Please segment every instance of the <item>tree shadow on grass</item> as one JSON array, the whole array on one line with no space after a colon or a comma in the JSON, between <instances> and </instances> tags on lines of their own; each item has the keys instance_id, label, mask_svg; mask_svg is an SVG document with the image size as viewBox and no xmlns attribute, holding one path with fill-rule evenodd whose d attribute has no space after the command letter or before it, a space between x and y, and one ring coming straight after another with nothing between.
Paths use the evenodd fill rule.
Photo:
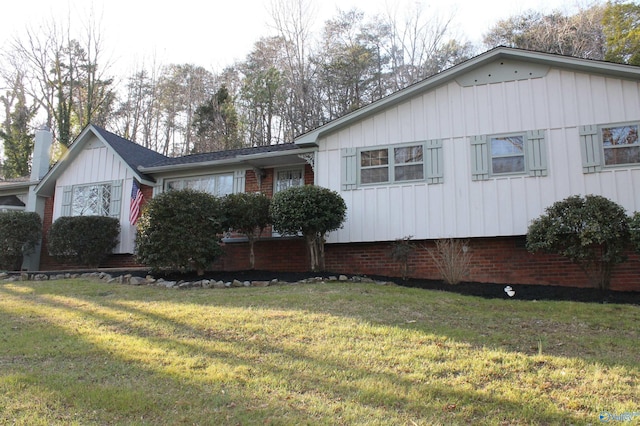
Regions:
<instances>
[{"instance_id":1,"label":"tree shadow on grass","mask_svg":"<svg viewBox=\"0 0 640 426\"><path fill-rule=\"evenodd\" d=\"M390 410L394 420L427 419L428 423L463 423L473 420L490 423L518 421L525 412L527 420L542 424L575 423L581 420L543 399L531 400L510 398L468 385L448 385L444 382L427 384L422 376L401 371L410 367L371 369L364 358L360 364L347 363L339 354L310 352L309 345L319 344L317 335L307 342L273 341L263 323L255 322L255 331L238 331L232 327L205 323L212 318L204 318L202 326L194 326L185 321L155 312L153 308L131 306L132 299L113 299L85 296L63 296L66 302L46 294L28 295L14 292L5 287L1 291L40 308L38 314L44 322L56 317L56 312L78 315L98 325L101 331L113 334L114 339L134 338L145 342L144 346L167 354L167 361L152 360L152 364L146 363L143 356L124 352L122 348L92 341L91 336L81 336L53 320L52 325L63 338L77 339L88 345L87 350L102 353L104 357L137 377L144 378L146 386L168 390L188 387L190 395L200 395L199 402L214 406L219 412L209 414L226 421L249 414L251 422L261 423L275 416L294 419L314 418L321 423L332 423L329 419L339 412L336 424L372 420ZM210 366L229 367L230 372L221 379L207 380L204 370L202 377L187 370L181 375L175 364L192 359L204 360L196 368L206 369ZM246 304L207 305L213 309L247 309ZM185 397L177 392L160 398L161 404L171 406L171 400ZM308 399L321 399L327 407L309 408ZM100 403L88 400L84 409L105 410ZM487 376L487 380L516 380L516 376L499 378ZM51 390L64 395L65 390L60 387ZM140 384L123 390L135 392ZM436 367L437 360L424 360ZM461 372L450 371L451 379ZM218 396L208 398L206 394L212 392ZM226 389L225 397L219 396ZM269 392L276 394L274 399Z\"/></svg>"}]
</instances>

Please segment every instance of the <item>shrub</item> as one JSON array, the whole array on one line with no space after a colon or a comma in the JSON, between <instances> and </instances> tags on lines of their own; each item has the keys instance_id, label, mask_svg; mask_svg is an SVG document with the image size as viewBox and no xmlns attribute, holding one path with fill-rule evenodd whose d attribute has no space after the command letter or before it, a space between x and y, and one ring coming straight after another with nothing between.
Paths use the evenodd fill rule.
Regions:
<instances>
[{"instance_id":1,"label":"shrub","mask_svg":"<svg viewBox=\"0 0 640 426\"><path fill-rule=\"evenodd\" d=\"M266 227L270 224L271 220L269 213L270 202L269 198L262 194L258 193L237 193L225 196L222 200L222 210L224 218L224 228L240 233L246 236L249 242L250 250L250 261L251 269L255 268L254 241L259 238Z\"/></svg>"},{"instance_id":2,"label":"shrub","mask_svg":"<svg viewBox=\"0 0 640 426\"><path fill-rule=\"evenodd\" d=\"M528 229L527 238L527 249L532 252L540 251L558 254L567 258L578 265L585 273L594 286L602 290L608 288L613 268L625 260L624 252L629 240L629 221L623 208L614 202L602 196L588 195L586 197L572 196L555 203L546 209L546 213L532 222Z\"/></svg>"},{"instance_id":3,"label":"shrub","mask_svg":"<svg viewBox=\"0 0 640 426\"><path fill-rule=\"evenodd\" d=\"M274 228L279 232L286 235L297 235L301 233L305 238L310 255L311 267L313 271L324 270L324 238L326 233L339 229L344 221L346 214L346 204L339 194L326 188L310 185L305 186L292 187L275 194L272 200L270 210Z\"/></svg>"},{"instance_id":4,"label":"shrub","mask_svg":"<svg viewBox=\"0 0 640 426\"><path fill-rule=\"evenodd\" d=\"M397 239L392 243L390 255L393 261L400 263L401 267L401 275L403 280L406 280L408 277L410 272L409 263L409 259L415 250L415 245L411 242L412 236L407 236L401 239Z\"/></svg>"},{"instance_id":5,"label":"shrub","mask_svg":"<svg viewBox=\"0 0 640 426\"><path fill-rule=\"evenodd\" d=\"M468 275L471 261L471 253L468 240L461 240L451 238L447 239L436 240L435 245L435 249L430 249L426 248L445 282L451 285L455 285L461 282L464 277Z\"/></svg>"},{"instance_id":6,"label":"shrub","mask_svg":"<svg viewBox=\"0 0 640 426\"><path fill-rule=\"evenodd\" d=\"M137 257L139 261L156 270L165 269L183 272L196 270L201 275L223 252L220 243L220 237L223 231L219 199L207 193L187 189L176 191L168 191L154 198L146 204L138 224L138 232L136 236Z\"/></svg>"},{"instance_id":7,"label":"shrub","mask_svg":"<svg viewBox=\"0 0 640 426\"><path fill-rule=\"evenodd\" d=\"M34 212L11 211L0 213L0 269L5 270L19 270L22 265L23 256L32 252L38 243L41 237L42 225L40 216Z\"/></svg>"},{"instance_id":8,"label":"shrub","mask_svg":"<svg viewBox=\"0 0 640 426\"><path fill-rule=\"evenodd\" d=\"M633 248L636 252L640 253L640 212L635 212L631 217L629 223L630 234L631 242Z\"/></svg>"},{"instance_id":9,"label":"shrub","mask_svg":"<svg viewBox=\"0 0 640 426\"><path fill-rule=\"evenodd\" d=\"M61 217L53 223L48 234L48 248L49 254L62 261L69 262L79 265L91 267L96 267L111 254L118 243L118 238L120 231L120 224L116 218L101 216L77 216L73 217Z\"/></svg>"}]
</instances>

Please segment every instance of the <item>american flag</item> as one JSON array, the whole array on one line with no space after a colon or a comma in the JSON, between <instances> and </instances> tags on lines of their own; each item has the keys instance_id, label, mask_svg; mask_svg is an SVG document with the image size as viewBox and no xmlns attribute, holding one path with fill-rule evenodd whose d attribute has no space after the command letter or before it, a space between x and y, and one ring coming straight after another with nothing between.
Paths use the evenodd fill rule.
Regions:
<instances>
[{"instance_id":1,"label":"american flag","mask_svg":"<svg viewBox=\"0 0 640 426\"><path fill-rule=\"evenodd\" d=\"M140 216L140 211L141 205L143 201L143 195L139 183L134 177L132 187L130 205L130 214L129 218L131 226L136 224Z\"/></svg>"}]
</instances>

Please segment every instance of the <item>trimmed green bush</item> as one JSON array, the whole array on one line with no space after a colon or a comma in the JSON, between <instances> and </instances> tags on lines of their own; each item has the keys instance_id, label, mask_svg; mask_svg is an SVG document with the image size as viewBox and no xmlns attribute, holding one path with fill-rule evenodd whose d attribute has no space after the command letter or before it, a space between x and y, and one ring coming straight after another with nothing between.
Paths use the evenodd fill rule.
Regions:
<instances>
[{"instance_id":1,"label":"trimmed green bush","mask_svg":"<svg viewBox=\"0 0 640 426\"><path fill-rule=\"evenodd\" d=\"M220 242L220 238L223 231L220 201L215 196L202 192L187 189L183 190L164 192L147 203L138 224L138 232L136 236L137 259L155 270L170 270L183 272L196 270L201 275L223 252Z\"/></svg>"},{"instance_id":2,"label":"trimmed green bush","mask_svg":"<svg viewBox=\"0 0 640 426\"><path fill-rule=\"evenodd\" d=\"M338 193L322 187L310 185L292 187L274 195L271 204L270 211L274 228L279 232L286 235L297 235L301 233L305 238L309 251L312 271L321 271L325 269L324 252L324 242L326 233L339 229L342 225L346 217L346 204Z\"/></svg>"},{"instance_id":3,"label":"trimmed green bush","mask_svg":"<svg viewBox=\"0 0 640 426\"><path fill-rule=\"evenodd\" d=\"M224 219L224 228L240 233L246 236L249 242L250 250L250 264L252 270L255 266L254 243L261 235L264 230L271 222L269 211L270 203L270 199L264 195L259 193L238 193L225 196L222 200L222 208Z\"/></svg>"},{"instance_id":4,"label":"trimmed green bush","mask_svg":"<svg viewBox=\"0 0 640 426\"><path fill-rule=\"evenodd\" d=\"M73 217L61 217L53 223L48 234L48 248L49 254L62 261L89 267L98 267L112 252L118 243L118 238L120 231L120 224L116 218L101 216L77 216Z\"/></svg>"},{"instance_id":5,"label":"trimmed green bush","mask_svg":"<svg viewBox=\"0 0 640 426\"><path fill-rule=\"evenodd\" d=\"M42 231L42 222L40 216L34 212L11 211L7 212L0 212L0 270L20 270L22 265L23 256L32 252L40 240Z\"/></svg>"},{"instance_id":6,"label":"trimmed green bush","mask_svg":"<svg viewBox=\"0 0 640 426\"><path fill-rule=\"evenodd\" d=\"M618 264L626 260L624 253L629 241L629 220L623 208L616 203L602 196L588 195L584 197L572 196L555 203L546 209L546 214L533 221L527 231L527 249L532 252L540 251L558 254L567 258L578 265L585 273L594 286L602 290L608 289L613 268Z\"/></svg>"},{"instance_id":7,"label":"trimmed green bush","mask_svg":"<svg viewBox=\"0 0 640 426\"><path fill-rule=\"evenodd\" d=\"M630 237L632 246L634 250L638 253L640 253L640 212L635 212L631 217L629 221Z\"/></svg>"}]
</instances>

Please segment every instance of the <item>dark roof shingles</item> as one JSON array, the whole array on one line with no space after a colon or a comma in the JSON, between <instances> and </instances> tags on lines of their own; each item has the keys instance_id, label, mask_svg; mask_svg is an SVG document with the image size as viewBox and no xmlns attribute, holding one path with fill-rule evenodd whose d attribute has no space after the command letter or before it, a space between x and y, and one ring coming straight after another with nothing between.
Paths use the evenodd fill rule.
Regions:
<instances>
[{"instance_id":1,"label":"dark roof shingles","mask_svg":"<svg viewBox=\"0 0 640 426\"><path fill-rule=\"evenodd\" d=\"M273 152L278 152L299 149L299 147L293 143L292 143L243 148L232 150L204 153L172 158L165 157L163 160L146 166L153 167L160 167L178 165L202 163L236 158L241 156Z\"/></svg>"}]
</instances>

